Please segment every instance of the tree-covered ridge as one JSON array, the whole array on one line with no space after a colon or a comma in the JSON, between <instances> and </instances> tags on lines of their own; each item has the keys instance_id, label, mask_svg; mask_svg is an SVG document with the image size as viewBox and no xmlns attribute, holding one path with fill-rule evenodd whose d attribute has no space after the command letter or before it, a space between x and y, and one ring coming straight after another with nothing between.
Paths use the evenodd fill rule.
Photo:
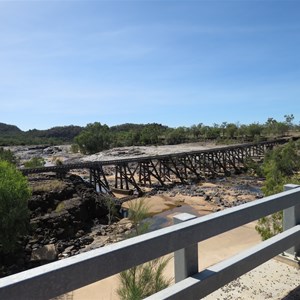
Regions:
<instances>
[{"instance_id":1,"label":"tree-covered ridge","mask_svg":"<svg viewBox=\"0 0 300 300\"><path fill-rule=\"evenodd\" d=\"M300 125L293 124L294 115L284 115L284 121L278 121L273 118L268 118L264 124L256 123L246 124L224 122L210 126L200 123L187 127L181 126L176 128L172 128L158 123L138 124L128 123L109 127L108 125L97 122L88 124L84 127L76 126L72 125L68 126L54 127L47 130L40 130L34 129L26 132L9 130L9 132L0 129L0 146L9 145L49 144L72 143L84 153L93 153L115 147L139 145L151 145L178 144L188 142L192 142L213 140L222 143L233 143L254 142L300 133Z\"/></svg>"},{"instance_id":2,"label":"tree-covered ridge","mask_svg":"<svg viewBox=\"0 0 300 300\"><path fill-rule=\"evenodd\" d=\"M20 129L16 126L15 125L11 125L3 123L0 122L0 133L3 134L18 133L22 132L21 129Z\"/></svg>"},{"instance_id":3,"label":"tree-covered ridge","mask_svg":"<svg viewBox=\"0 0 300 300\"><path fill-rule=\"evenodd\" d=\"M147 145L179 144L181 143L213 140L222 143L232 143L255 142L286 136L293 134L300 134L299 126L293 124L294 115L287 115L284 122L280 122L270 117L264 124L254 123L247 125L236 124L224 122L220 124L215 124L212 126L208 126L201 123L190 127L183 127L171 128L158 123L144 124L126 124L110 127L105 124L97 122L88 124L80 134L75 138L75 142L82 153L90 154L115 147Z\"/></svg>"},{"instance_id":4,"label":"tree-covered ridge","mask_svg":"<svg viewBox=\"0 0 300 300\"><path fill-rule=\"evenodd\" d=\"M59 126L55 127L45 130L37 130L37 129L26 131L26 135L30 137L30 136L40 138L48 139L55 138L65 142L72 141L83 129L82 127L78 126L71 125L69 126Z\"/></svg>"},{"instance_id":5,"label":"tree-covered ridge","mask_svg":"<svg viewBox=\"0 0 300 300\"><path fill-rule=\"evenodd\" d=\"M72 143L75 136L77 136L83 129L83 127L71 125L69 126L59 126L55 127L45 130L39 130L35 129L27 131L22 131L17 126L0 123L0 146L13 145L28 145L47 144L51 144Z\"/></svg>"}]
</instances>

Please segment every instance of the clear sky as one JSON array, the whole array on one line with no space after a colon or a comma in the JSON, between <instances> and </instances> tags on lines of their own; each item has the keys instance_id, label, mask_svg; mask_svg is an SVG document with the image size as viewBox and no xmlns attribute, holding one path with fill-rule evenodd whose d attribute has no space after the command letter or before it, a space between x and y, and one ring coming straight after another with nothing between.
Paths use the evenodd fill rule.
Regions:
<instances>
[{"instance_id":1,"label":"clear sky","mask_svg":"<svg viewBox=\"0 0 300 300\"><path fill-rule=\"evenodd\" d=\"M84 126L88 123L101 122L110 126L125 123L161 123L172 127L229 122L247 124L254 122L264 123L270 116L282 122L285 114L293 114L298 125L300 116L300 1L244 0L221 1L155 0L59 1L24 1L0 1L0 122L16 125L24 130L36 128L41 129L71 124Z\"/></svg>"}]
</instances>

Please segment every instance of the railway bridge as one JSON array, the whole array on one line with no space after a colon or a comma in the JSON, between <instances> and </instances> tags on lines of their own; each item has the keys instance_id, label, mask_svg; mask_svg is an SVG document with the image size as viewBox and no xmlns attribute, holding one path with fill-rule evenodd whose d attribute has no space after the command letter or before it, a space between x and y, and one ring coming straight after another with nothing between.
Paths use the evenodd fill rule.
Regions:
<instances>
[{"instance_id":1,"label":"railway bridge","mask_svg":"<svg viewBox=\"0 0 300 300\"><path fill-rule=\"evenodd\" d=\"M238 173L245 169L245 163L249 158L254 159L258 159L263 157L267 151L278 145L283 144L289 141L288 139L276 139L278 140L267 141L256 143L251 143L194 151L171 154L151 156L142 156L134 158L129 158L88 162L84 162L36 168L25 168L21 170L24 175L40 173L54 172L61 177L72 170L85 169L89 170L89 177L90 183L94 185L95 189L103 193L113 194L114 191L142 194L141 186L148 186L159 185L164 186L172 182L177 181L184 183L194 179L199 180L208 177L227 176L233 173Z\"/></svg>"}]
</instances>

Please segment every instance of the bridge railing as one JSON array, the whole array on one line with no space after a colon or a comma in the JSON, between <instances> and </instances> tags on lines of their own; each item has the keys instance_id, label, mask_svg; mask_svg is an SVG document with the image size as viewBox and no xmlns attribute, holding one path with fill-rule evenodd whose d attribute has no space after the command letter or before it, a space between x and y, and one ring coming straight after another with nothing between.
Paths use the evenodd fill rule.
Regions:
<instances>
[{"instance_id":1,"label":"bridge railing","mask_svg":"<svg viewBox=\"0 0 300 300\"><path fill-rule=\"evenodd\" d=\"M212 292L232 280L289 248L294 247L292 251L299 252L300 248L300 218L300 186L288 185L284 192L235 207L206 216L194 219L123 241L45 265L30 270L6 277L0 280L0 299L49 299L82 287L110 276L132 267L173 252L178 251L175 257L175 261L182 260L179 264L184 271L184 276L180 273L176 284L148 298L151 299L198 299ZM284 232L248 250L198 273L198 267L195 268L193 258L190 262L189 257L181 254L186 251L195 255L195 246L199 242L281 210L286 210L284 216L292 219L285 224Z\"/></svg>"}]
</instances>

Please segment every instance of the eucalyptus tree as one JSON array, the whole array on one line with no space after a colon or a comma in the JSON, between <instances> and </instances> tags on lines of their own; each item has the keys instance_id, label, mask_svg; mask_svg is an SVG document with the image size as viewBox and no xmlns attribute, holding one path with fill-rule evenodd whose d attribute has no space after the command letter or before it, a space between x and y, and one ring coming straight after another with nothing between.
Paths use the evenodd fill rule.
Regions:
<instances>
[{"instance_id":1,"label":"eucalyptus tree","mask_svg":"<svg viewBox=\"0 0 300 300\"><path fill-rule=\"evenodd\" d=\"M75 138L75 142L79 145L80 151L85 154L91 154L102 151L103 150L109 149L111 145L111 136L109 128L106 124L102 125L101 123L97 122L96 122L92 124L88 124L84 130Z\"/></svg>"}]
</instances>

